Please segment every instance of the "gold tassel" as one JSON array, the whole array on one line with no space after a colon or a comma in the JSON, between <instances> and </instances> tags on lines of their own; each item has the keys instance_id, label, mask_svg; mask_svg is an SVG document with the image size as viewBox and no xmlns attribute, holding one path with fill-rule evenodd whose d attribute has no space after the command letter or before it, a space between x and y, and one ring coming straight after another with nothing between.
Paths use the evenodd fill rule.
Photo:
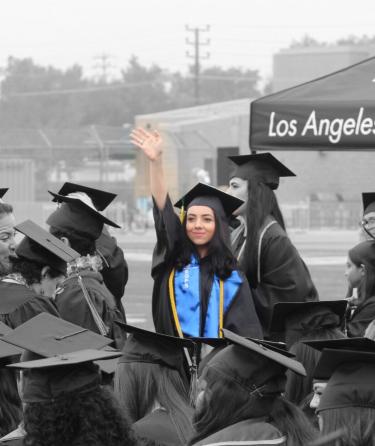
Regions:
<instances>
[{"instance_id":1,"label":"gold tassel","mask_svg":"<svg viewBox=\"0 0 375 446\"><path fill-rule=\"evenodd\" d=\"M180 209L180 213L179 218L180 218L180 222L183 223L185 214L184 205L182 205Z\"/></svg>"}]
</instances>

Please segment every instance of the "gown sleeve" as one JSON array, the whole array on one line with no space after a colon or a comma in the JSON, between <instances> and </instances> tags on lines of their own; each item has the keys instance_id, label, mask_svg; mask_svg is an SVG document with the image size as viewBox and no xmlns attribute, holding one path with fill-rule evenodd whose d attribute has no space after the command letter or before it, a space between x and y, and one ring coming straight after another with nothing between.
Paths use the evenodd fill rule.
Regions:
<instances>
[{"instance_id":1,"label":"gown sleeve","mask_svg":"<svg viewBox=\"0 0 375 446\"><path fill-rule=\"evenodd\" d=\"M36 295L36 296L28 300L12 312L7 315L7 325L14 329L15 328L41 313L48 313L56 317L60 317L58 310L51 298Z\"/></svg>"},{"instance_id":2,"label":"gown sleeve","mask_svg":"<svg viewBox=\"0 0 375 446\"><path fill-rule=\"evenodd\" d=\"M233 301L227 311L224 318L224 327L239 335L246 337L250 337L258 339L263 339L263 330L256 311L252 293L246 278L243 276L243 282L238 291Z\"/></svg>"},{"instance_id":3,"label":"gown sleeve","mask_svg":"<svg viewBox=\"0 0 375 446\"><path fill-rule=\"evenodd\" d=\"M172 203L168 194L164 209L160 210L157 206L155 201L153 198L153 211L157 241L154 249L152 261L152 269L151 273L154 279L158 275L160 270L168 263L170 263L171 256L172 256L179 241L181 240L182 228L179 218L174 211Z\"/></svg>"},{"instance_id":4,"label":"gown sleeve","mask_svg":"<svg viewBox=\"0 0 375 446\"><path fill-rule=\"evenodd\" d=\"M117 244L116 239L109 234L105 229L96 241L96 249L103 260L103 268L101 272L105 284L114 297L118 306L121 306L121 298L123 297L126 284L128 280L128 266L122 249Z\"/></svg>"}]
</instances>

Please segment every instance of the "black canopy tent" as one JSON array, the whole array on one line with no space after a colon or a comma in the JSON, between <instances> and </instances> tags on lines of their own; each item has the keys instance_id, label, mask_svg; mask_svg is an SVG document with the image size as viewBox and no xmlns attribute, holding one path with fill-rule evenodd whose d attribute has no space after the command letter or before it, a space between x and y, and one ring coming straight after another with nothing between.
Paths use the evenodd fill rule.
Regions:
<instances>
[{"instance_id":1,"label":"black canopy tent","mask_svg":"<svg viewBox=\"0 0 375 446\"><path fill-rule=\"evenodd\" d=\"M375 58L371 58L364 61L320 78L256 100L251 103L250 114L250 147L252 151L295 150L303 151L308 150L340 151L345 150L375 150Z\"/></svg>"}]
</instances>

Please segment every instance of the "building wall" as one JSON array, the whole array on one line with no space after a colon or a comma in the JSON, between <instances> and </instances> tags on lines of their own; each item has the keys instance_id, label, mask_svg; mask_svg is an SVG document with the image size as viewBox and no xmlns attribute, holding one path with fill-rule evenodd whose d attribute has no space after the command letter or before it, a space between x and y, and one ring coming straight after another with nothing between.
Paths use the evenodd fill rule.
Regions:
<instances>
[{"instance_id":1,"label":"building wall","mask_svg":"<svg viewBox=\"0 0 375 446\"><path fill-rule=\"evenodd\" d=\"M311 47L282 50L274 55L273 60L273 75L272 88L273 92L279 91L311 80L328 74L341 69L365 59L375 54L374 48L368 47L325 46L320 47Z\"/></svg>"}]
</instances>

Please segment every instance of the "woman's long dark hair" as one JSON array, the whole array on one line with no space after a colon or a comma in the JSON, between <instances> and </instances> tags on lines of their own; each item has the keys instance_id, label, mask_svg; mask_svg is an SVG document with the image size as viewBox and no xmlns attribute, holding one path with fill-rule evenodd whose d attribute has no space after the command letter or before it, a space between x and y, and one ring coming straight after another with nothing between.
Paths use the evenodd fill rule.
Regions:
<instances>
[{"instance_id":1,"label":"woman's long dark hair","mask_svg":"<svg viewBox=\"0 0 375 446\"><path fill-rule=\"evenodd\" d=\"M249 396L238 383L242 379L231 372L233 379L227 378L223 375L218 373L212 368L207 368L203 376L207 384L203 399L203 405L194 416L194 424L197 434L189 443L193 444L227 427L244 420L265 416L281 433L287 437L286 446L299 446L308 443L314 439L317 434L301 410L280 395L273 395L260 397L256 395Z\"/></svg>"},{"instance_id":2,"label":"woman's long dark hair","mask_svg":"<svg viewBox=\"0 0 375 446\"><path fill-rule=\"evenodd\" d=\"M319 415L322 419L323 426L322 430L322 434L325 435L343 428L345 433L343 435L340 439L340 446L371 446L375 445L375 408L359 407L345 407L343 408L327 409L319 412Z\"/></svg>"},{"instance_id":3,"label":"woman's long dark hair","mask_svg":"<svg viewBox=\"0 0 375 446\"><path fill-rule=\"evenodd\" d=\"M314 369L322 353L303 343L302 341L312 340L333 339L340 339L345 338L344 332L337 328L329 328L323 327L318 329L311 331L306 335L299 338L298 342L294 343L289 350L289 351L295 355L295 359L303 364L306 370L307 376L303 377L291 371L287 371L287 380L285 392L285 397L290 401L297 405L300 405L304 399L312 390Z\"/></svg>"},{"instance_id":4,"label":"woman's long dark hair","mask_svg":"<svg viewBox=\"0 0 375 446\"><path fill-rule=\"evenodd\" d=\"M237 267L237 262L231 250L230 245L229 229L228 222L223 219L225 218L218 217L214 210L215 222L215 232L213 237L209 244L208 255L210 259L209 263L210 273L215 274L221 279L226 280ZM191 262L191 256L195 255L199 258L196 248L186 234L186 224L187 218L185 217L183 224L182 239L175 254L175 265L177 270L181 270Z\"/></svg>"},{"instance_id":5,"label":"woman's long dark hair","mask_svg":"<svg viewBox=\"0 0 375 446\"><path fill-rule=\"evenodd\" d=\"M0 369L0 436L3 436L16 429L22 419L22 411L21 402L18 394L15 374L14 370L6 369L3 365Z\"/></svg>"},{"instance_id":6,"label":"woman's long dark hair","mask_svg":"<svg viewBox=\"0 0 375 446\"><path fill-rule=\"evenodd\" d=\"M246 215L247 233L245 251L248 255L244 256L242 263L242 268L249 280L251 286L256 288L257 282L257 274L258 252L256 248L258 246L260 230L264 224L267 217L270 216L276 220L281 227L285 230L285 223L274 191L266 184L255 179L249 178L242 178L248 181L247 187L248 195L246 210Z\"/></svg>"},{"instance_id":7,"label":"woman's long dark hair","mask_svg":"<svg viewBox=\"0 0 375 446\"><path fill-rule=\"evenodd\" d=\"M89 445L102 446L125 446L132 446L136 444L128 424L113 394L108 389L99 388L86 393L71 393L54 401L39 403L27 403L24 412L24 422L26 433L24 440L25 446L68 446L85 446Z\"/></svg>"},{"instance_id":8,"label":"woman's long dark hair","mask_svg":"<svg viewBox=\"0 0 375 446\"><path fill-rule=\"evenodd\" d=\"M186 444L187 440L191 437L193 431L192 422L193 411L189 403L188 390L178 371L158 364L133 362L131 363L119 363L115 375L115 393L127 417L132 424L144 417L151 412L156 401L167 411L174 424L177 433L181 440L181 444Z\"/></svg>"}]
</instances>

